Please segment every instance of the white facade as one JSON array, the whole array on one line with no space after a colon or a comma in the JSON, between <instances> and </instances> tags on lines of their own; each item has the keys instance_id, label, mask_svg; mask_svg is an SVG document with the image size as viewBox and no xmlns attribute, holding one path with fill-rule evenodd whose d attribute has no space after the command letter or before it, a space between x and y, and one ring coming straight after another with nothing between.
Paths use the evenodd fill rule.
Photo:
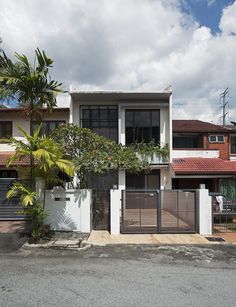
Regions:
<instances>
[{"instance_id":1,"label":"white facade","mask_svg":"<svg viewBox=\"0 0 236 307\"><path fill-rule=\"evenodd\" d=\"M132 110L160 110L160 145L163 146L168 145L169 150L169 154L167 161L163 161L156 157L156 159L150 163L152 168L160 170L160 188L171 188L171 181L169 164L172 158L171 151L172 153L172 118L171 113L172 93L168 92L156 93L158 92L115 92L105 91L97 92L75 91L71 90L70 93L71 97L70 114L70 122L75 124L81 127L81 106L110 105L114 105L118 107L118 142L125 145L126 136L125 135L125 113L127 109ZM125 171L119 171L119 176L118 189L124 189L126 185L125 182Z\"/></svg>"}]
</instances>

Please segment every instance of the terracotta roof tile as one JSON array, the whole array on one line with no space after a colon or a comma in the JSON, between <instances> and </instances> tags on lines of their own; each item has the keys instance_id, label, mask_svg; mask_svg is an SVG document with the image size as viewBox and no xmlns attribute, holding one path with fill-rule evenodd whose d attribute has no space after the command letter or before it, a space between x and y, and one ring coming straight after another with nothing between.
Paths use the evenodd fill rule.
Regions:
<instances>
[{"instance_id":1,"label":"terracotta roof tile","mask_svg":"<svg viewBox=\"0 0 236 307\"><path fill-rule=\"evenodd\" d=\"M1 152L0 155L0 166L4 166L5 168L8 159L14 154L11 152ZM27 158L24 158L20 160L15 161L12 165L13 166L28 166L30 165L30 161L29 157L25 157Z\"/></svg>"},{"instance_id":2,"label":"terracotta roof tile","mask_svg":"<svg viewBox=\"0 0 236 307\"><path fill-rule=\"evenodd\" d=\"M173 159L172 166L173 169L176 174L236 174L236 161L223 160L219 158L180 158L178 159Z\"/></svg>"},{"instance_id":3,"label":"terracotta roof tile","mask_svg":"<svg viewBox=\"0 0 236 307\"><path fill-rule=\"evenodd\" d=\"M173 132L218 132L229 132L229 129L223 127L219 125L215 125L211 123L205 122L198 120L174 120L172 121L173 127Z\"/></svg>"}]
</instances>

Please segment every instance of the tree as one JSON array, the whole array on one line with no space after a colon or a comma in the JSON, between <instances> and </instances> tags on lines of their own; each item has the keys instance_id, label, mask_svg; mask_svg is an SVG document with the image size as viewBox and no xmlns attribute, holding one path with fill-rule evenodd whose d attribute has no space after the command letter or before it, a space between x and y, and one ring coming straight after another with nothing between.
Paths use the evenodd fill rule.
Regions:
<instances>
[{"instance_id":1,"label":"tree","mask_svg":"<svg viewBox=\"0 0 236 307\"><path fill-rule=\"evenodd\" d=\"M62 91L61 86L62 84L54 80L52 80L49 74L49 70L52 66L53 60L46 55L44 51L40 51L38 47L35 51L34 64L31 64L26 56L15 53L16 61L14 64L3 51L0 55L0 97L16 99L19 103L19 105L25 109L27 116L30 116L31 120L37 115L40 119L42 115L41 110L44 106L50 112L56 105L56 95Z\"/></svg>"},{"instance_id":2,"label":"tree","mask_svg":"<svg viewBox=\"0 0 236 307\"><path fill-rule=\"evenodd\" d=\"M45 135L40 135L42 124L35 129L32 136L21 128L18 128L25 139L24 141L13 138L8 139L4 141L15 147L15 152L9 159L6 166L11 166L13 162L23 159L23 158L33 156L33 171L34 177L37 176L43 177L47 183L50 177L50 174L52 171L59 170L66 174L70 176L74 176L74 168L72 162L63 158L63 152L61 148L52 138Z\"/></svg>"},{"instance_id":3,"label":"tree","mask_svg":"<svg viewBox=\"0 0 236 307\"><path fill-rule=\"evenodd\" d=\"M55 177L57 171L59 170L65 173L69 176L74 176L74 168L72 162L62 158L63 154L61 148L55 142L53 139L44 135L40 135L41 128L40 124L34 132L32 136L19 127L19 129L26 140L25 142L13 138L5 140L8 143L15 146L15 153L8 160L7 166L11 166L14 161L29 157L33 157L33 164L31 168L34 177L39 176L45 180L46 184L49 183L51 178ZM42 205L39 201L35 188L31 184L23 183L16 181L7 193L7 198L20 197L20 200L27 213L30 214L32 222L32 236L36 242L42 235L43 223L46 216L46 213Z\"/></svg>"},{"instance_id":4,"label":"tree","mask_svg":"<svg viewBox=\"0 0 236 307\"><path fill-rule=\"evenodd\" d=\"M82 128L72 124L67 124L59 127L53 132L52 137L63 149L65 157L74 161L75 169L80 181L80 187L86 188L88 176L95 173L104 173L110 170L126 169L131 172L149 171L149 159L153 154L158 153L164 155L168 155L168 150L166 147L162 148L154 143L144 144L135 144L131 146L125 146L116 143L94 133L90 129Z\"/></svg>"}]
</instances>

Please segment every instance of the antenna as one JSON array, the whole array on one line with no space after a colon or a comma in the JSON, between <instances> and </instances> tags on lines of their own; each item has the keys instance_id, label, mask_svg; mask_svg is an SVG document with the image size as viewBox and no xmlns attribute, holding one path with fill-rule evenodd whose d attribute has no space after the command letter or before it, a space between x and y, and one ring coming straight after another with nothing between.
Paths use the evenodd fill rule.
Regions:
<instances>
[{"instance_id":1,"label":"antenna","mask_svg":"<svg viewBox=\"0 0 236 307\"><path fill-rule=\"evenodd\" d=\"M220 94L220 98L222 101L222 107L221 105L222 111L222 116L221 116L223 120L223 123L222 123L225 128L226 122L226 114L227 116L228 112L226 112L226 106L227 106L229 102L227 101L226 100L226 96L229 97L229 89L228 87Z\"/></svg>"}]
</instances>

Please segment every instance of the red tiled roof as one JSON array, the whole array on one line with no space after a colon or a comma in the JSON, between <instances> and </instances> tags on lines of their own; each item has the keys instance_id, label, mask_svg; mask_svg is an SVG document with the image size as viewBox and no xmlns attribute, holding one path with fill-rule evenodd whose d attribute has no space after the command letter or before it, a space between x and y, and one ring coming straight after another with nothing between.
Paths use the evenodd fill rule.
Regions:
<instances>
[{"instance_id":1,"label":"red tiled roof","mask_svg":"<svg viewBox=\"0 0 236 307\"><path fill-rule=\"evenodd\" d=\"M173 159L172 166L173 169L176 174L236 174L236 161L223 160L219 158L180 158L178 159Z\"/></svg>"},{"instance_id":2,"label":"red tiled roof","mask_svg":"<svg viewBox=\"0 0 236 307\"><path fill-rule=\"evenodd\" d=\"M230 131L228 129L218 125L215 125L211 123L205 122L198 120L174 120L172 121L173 127L173 132L187 132L185 133L192 132L226 132L226 133Z\"/></svg>"},{"instance_id":3,"label":"red tiled roof","mask_svg":"<svg viewBox=\"0 0 236 307\"><path fill-rule=\"evenodd\" d=\"M0 155L0 164L1 168L3 165L5 168L8 159L14 154L11 152L1 152ZM12 165L13 166L28 166L30 165L30 161L29 157L25 157L20 160L16 160Z\"/></svg>"}]
</instances>

